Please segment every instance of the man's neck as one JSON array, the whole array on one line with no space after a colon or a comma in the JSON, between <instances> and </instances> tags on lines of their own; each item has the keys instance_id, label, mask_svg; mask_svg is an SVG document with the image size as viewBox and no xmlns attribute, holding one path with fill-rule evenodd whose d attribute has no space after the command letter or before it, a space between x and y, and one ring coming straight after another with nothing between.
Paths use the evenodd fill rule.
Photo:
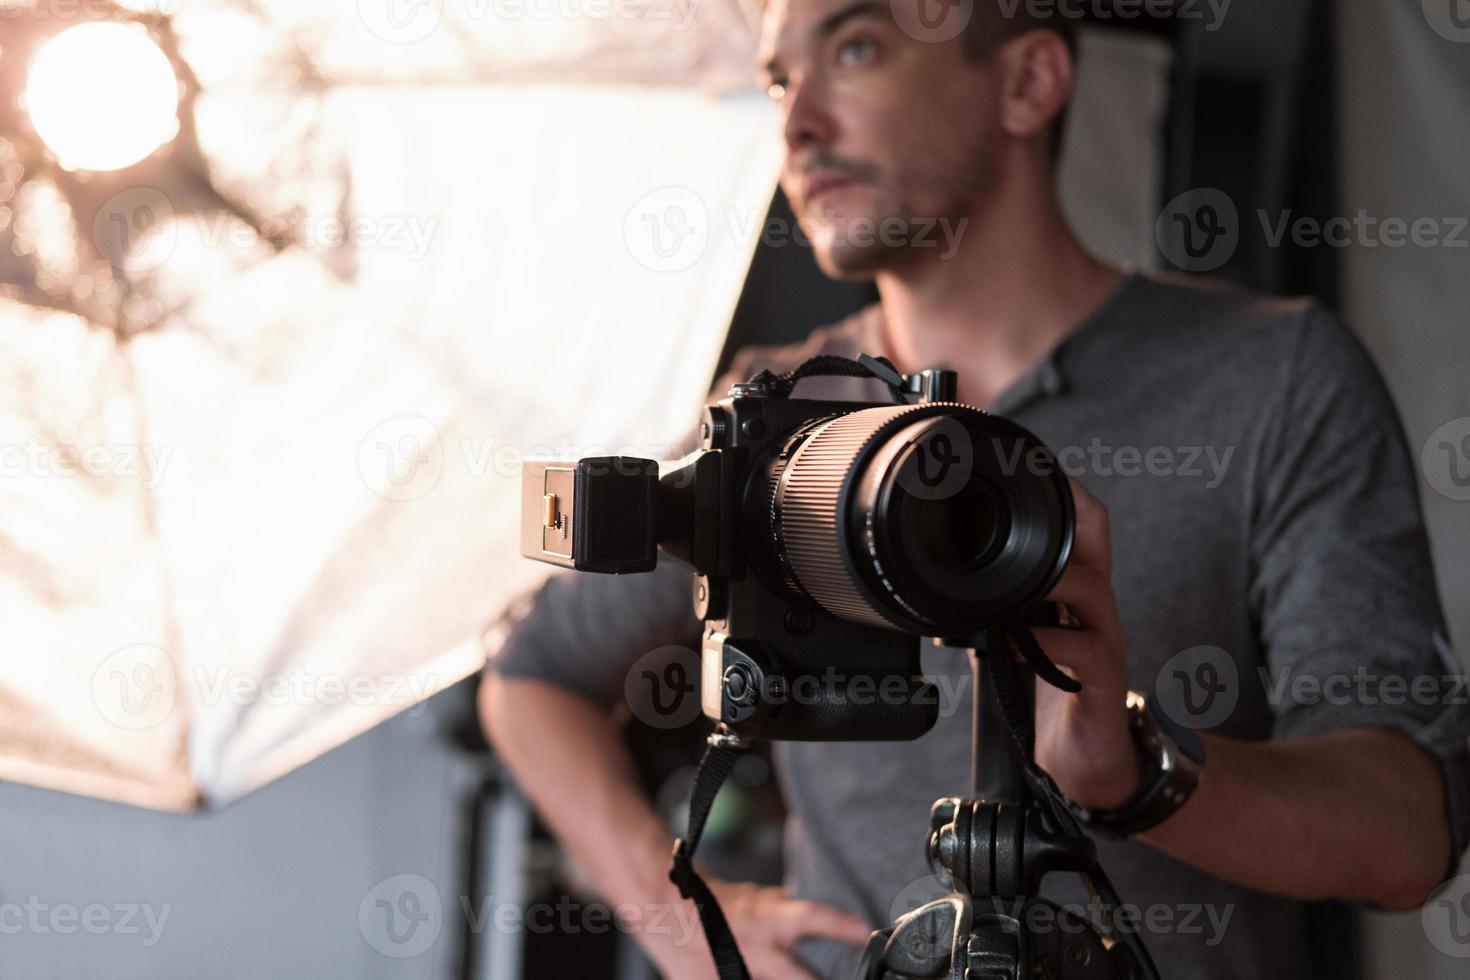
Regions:
<instances>
[{"instance_id":1,"label":"man's neck","mask_svg":"<svg viewBox=\"0 0 1470 980\"><path fill-rule=\"evenodd\" d=\"M900 370L908 372L944 364L960 373L960 399L984 408L1089 317L1108 298L1122 274L1089 255L1072 234L1050 189L1028 188L1029 192L997 194L972 216L959 235L959 246L947 257L917 253L914 261L876 275L884 322L883 346Z\"/></svg>"}]
</instances>

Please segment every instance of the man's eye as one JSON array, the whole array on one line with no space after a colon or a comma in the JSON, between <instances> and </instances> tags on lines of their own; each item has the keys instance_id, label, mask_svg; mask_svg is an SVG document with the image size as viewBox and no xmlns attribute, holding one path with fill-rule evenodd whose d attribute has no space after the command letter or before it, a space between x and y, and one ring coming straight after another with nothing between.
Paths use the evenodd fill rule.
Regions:
<instances>
[{"instance_id":1,"label":"man's eye","mask_svg":"<svg viewBox=\"0 0 1470 980\"><path fill-rule=\"evenodd\" d=\"M786 83L781 80L772 80L767 86L766 92L768 96L772 101L779 102L784 98L786 90Z\"/></svg>"},{"instance_id":2,"label":"man's eye","mask_svg":"<svg viewBox=\"0 0 1470 980\"><path fill-rule=\"evenodd\" d=\"M838 63L844 66L853 66L872 60L876 53L876 45L868 38L856 38L845 42L838 48Z\"/></svg>"}]
</instances>

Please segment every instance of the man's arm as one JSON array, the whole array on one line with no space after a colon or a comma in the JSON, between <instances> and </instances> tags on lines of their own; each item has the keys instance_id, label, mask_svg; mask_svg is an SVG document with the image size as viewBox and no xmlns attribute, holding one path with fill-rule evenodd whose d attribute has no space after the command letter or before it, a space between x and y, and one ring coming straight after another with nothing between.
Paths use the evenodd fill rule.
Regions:
<instances>
[{"instance_id":1,"label":"man's arm","mask_svg":"<svg viewBox=\"0 0 1470 980\"><path fill-rule=\"evenodd\" d=\"M488 736L554 834L601 890L610 905L675 906L681 915L666 918L680 925L670 933L643 933L637 937L665 975L684 976L684 970L672 970L683 952L677 947L692 934L685 917L693 914L692 905L686 908L665 873L673 839L638 787L632 759L623 744L620 730L607 713L582 697L542 681L500 677L488 670L480 690L480 713Z\"/></svg>"},{"instance_id":2,"label":"man's arm","mask_svg":"<svg viewBox=\"0 0 1470 980\"><path fill-rule=\"evenodd\" d=\"M1336 898L1363 900L1392 911L1417 908L1444 876L1451 843L1442 779L1435 759L1398 731L1346 729L1307 738L1255 743L1204 735L1209 773L1187 805L1142 839L1203 870L1246 886L1309 900Z\"/></svg>"},{"instance_id":3,"label":"man's arm","mask_svg":"<svg viewBox=\"0 0 1470 980\"><path fill-rule=\"evenodd\" d=\"M671 562L643 575L558 574L512 610L489 636L490 658L481 690L481 718L488 737L549 826L615 909L621 904L651 911L626 924L667 977L713 978L712 961L692 902L683 901L667 877L674 837L645 797L609 707L624 699L629 669L639 669L644 653L697 642L699 627L689 600L689 573ZM781 889L709 880L756 980L805 976L790 952L805 937L833 938L861 945L869 928L854 915L789 897ZM680 696L698 698L697 689Z\"/></svg>"},{"instance_id":4,"label":"man's arm","mask_svg":"<svg viewBox=\"0 0 1470 980\"><path fill-rule=\"evenodd\" d=\"M1206 774L1186 805L1142 838L1201 870L1252 888L1300 899L1355 898L1389 909L1417 908L1446 873L1453 846L1439 761L1400 732L1368 728L1347 728L1308 737L1251 743L1205 734ZM1081 619L1081 629L1035 629L1036 638L1048 655L1082 682L1083 690L1074 696L1041 683L1037 686L1037 758L1069 797L1087 807L1105 810L1118 807L1138 789L1140 773L1125 710L1127 647L1109 582L1111 549L1106 508L1074 479L1078 528L1073 560L1049 598L1066 604Z\"/></svg>"},{"instance_id":5,"label":"man's arm","mask_svg":"<svg viewBox=\"0 0 1470 980\"><path fill-rule=\"evenodd\" d=\"M1187 862L1226 879L1293 898L1352 898L1395 909L1415 907L1448 874L1470 837L1470 712L1449 695L1463 670L1447 647L1417 495L1415 470L1387 390L1365 351L1330 314L1314 306L1292 319L1255 325L1281 339L1280 355L1260 369L1276 371L1276 389L1263 403L1242 501L1250 576L1248 587L1267 673L1311 682L1323 696L1293 695L1273 701L1274 741L1248 743L1202 733L1206 759L1201 783L1186 805L1143 838ZM1053 597L1075 609L1084 629L1036 631L1043 648L1081 680L1085 689L1076 697L1042 686L1038 693L1038 752L1068 794L1092 808L1112 809L1125 800L1140 779L1122 704L1128 649L1110 585L1111 547L1106 509L1075 482L1079 523L1077 552ZM1327 697L1337 684L1362 675L1380 686L1359 696ZM1426 685L1431 696L1390 697Z\"/></svg>"}]
</instances>

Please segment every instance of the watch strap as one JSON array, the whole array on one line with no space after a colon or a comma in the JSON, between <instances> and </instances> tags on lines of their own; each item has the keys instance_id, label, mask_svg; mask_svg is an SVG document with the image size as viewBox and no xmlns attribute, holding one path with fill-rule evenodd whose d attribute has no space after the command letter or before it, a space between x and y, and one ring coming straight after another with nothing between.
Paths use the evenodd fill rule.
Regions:
<instances>
[{"instance_id":1,"label":"watch strap","mask_svg":"<svg viewBox=\"0 0 1470 980\"><path fill-rule=\"evenodd\" d=\"M1135 795L1116 809L1103 811L1078 806L1074 808L1084 824L1103 835L1116 838L1127 838L1154 828L1165 821L1182 807L1196 789L1202 774L1203 748L1191 732L1177 739L1165 721L1159 718L1145 697L1132 691L1128 697L1130 731L1149 764L1149 770Z\"/></svg>"}]
</instances>

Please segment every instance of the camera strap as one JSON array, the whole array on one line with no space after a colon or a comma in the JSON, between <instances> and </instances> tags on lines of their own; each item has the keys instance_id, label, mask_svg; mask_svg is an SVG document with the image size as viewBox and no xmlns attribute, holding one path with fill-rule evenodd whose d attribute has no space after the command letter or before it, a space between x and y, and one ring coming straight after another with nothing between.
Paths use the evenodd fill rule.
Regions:
<instances>
[{"instance_id":1,"label":"camera strap","mask_svg":"<svg viewBox=\"0 0 1470 980\"><path fill-rule=\"evenodd\" d=\"M817 355L804 362L796 368L782 374L776 374L768 370L762 370L752 377L748 383L762 385L784 396L789 396L798 381L809 376L827 376L875 378L887 386L895 402L902 405L910 400L903 376L886 357L874 357L864 354L857 361L838 355Z\"/></svg>"},{"instance_id":2,"label":"camera strap","mask_svg":"<svg viewBox=\"0 0 1470 980\"><path fill-rule=\"evenodd\" d=\"M709 738L698 768L689 808L689 821L686 835L675 842L669 879L677 886L682 899L694 901L720 980L748 980L749 974L728 923L713 893L694 867L693 859L711 808L720 788L747 747L747 743L735 737L721 726Z\"/></svg>"}]
</instances>

